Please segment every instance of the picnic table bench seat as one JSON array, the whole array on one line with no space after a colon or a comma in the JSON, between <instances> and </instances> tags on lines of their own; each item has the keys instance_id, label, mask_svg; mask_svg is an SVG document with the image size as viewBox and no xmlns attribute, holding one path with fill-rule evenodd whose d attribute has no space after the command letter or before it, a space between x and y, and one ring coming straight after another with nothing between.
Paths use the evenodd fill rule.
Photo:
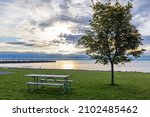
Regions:
<instances>
[{"instance_id":1,"label":"picnic table bench seat","mask_svg":"<svg viewBox=\"0 0 150 117\"><path fill-rule=\"evenodd\" d=\"M38 85L41 85L43 89L44 84L46 86L61 86L59 87L64 86L64 84L56 83L47 83L43 82L45 83L41 82L26 82L26 83L28 86L28 92L32 92L31 91L29 87L31 85L33 85L35 87L36 84L38 90Z\"/></svg>"},{"instance_id":2,"label":"picnic table bench seat","mask_svg":"<svg viewBox=\"0 0 150 117\"><path fill-rule=\"evenodd\" d=\"M41 79L40 80L43 84L45 82L54 83L52 82L59 83L63 83L64 85L65 80L61 80L51 79ZM67 80L69 90L70 88L71 90L71 83L74 81L72 80Z\"/></svg>"},{"instance_id":3,"label":"picnic table bench seat","mask_svg":"<svg viewBox=\"0 0 150 117\"><path fill-rule=\"evenodd\" d=\"M26 82L27 85L41 85L54 86L63 86L65 84L55 83L48 83L36 82Z\"/></svg>"}]
</instances>

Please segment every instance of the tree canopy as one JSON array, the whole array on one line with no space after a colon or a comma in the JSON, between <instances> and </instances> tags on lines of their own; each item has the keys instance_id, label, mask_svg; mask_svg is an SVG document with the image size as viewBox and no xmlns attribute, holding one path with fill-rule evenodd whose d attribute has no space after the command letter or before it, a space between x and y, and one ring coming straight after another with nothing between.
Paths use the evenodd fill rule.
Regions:
<instances>
[{"instance_id":1,"label":"tree canopy","mask_svg":"<svg viewBox=\"0 0 150 117\"><path fill-rule=\"evenodd\" d=\"M110 2L104 4L98 1L92 5L93 12L93 16L91 21L90 19L90 23L91 29L86 31L85 36L84 34L78 42L78 44L82 45L87 49L86 53L91 56L91 58L96 60L96 63L108 64L109 63L111 64L112 78L112 84L114 84L113 78L114 76L114 64L124 63L132 61L135 58L140 57L140 55L146 50L142 49L139 49L139 46L142 45L142 40L141 35L135 26L131 23L132 17L131 11L132 7L132 3L128 1L128 4L124 5L123 5L117 1L116 1L115 5Z\"/></svg>"}]
</instances>

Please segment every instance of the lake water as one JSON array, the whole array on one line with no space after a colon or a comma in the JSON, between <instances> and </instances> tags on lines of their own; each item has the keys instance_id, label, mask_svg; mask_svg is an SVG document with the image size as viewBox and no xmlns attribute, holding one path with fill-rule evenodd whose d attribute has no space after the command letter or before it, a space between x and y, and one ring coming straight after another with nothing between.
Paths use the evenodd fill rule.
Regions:
<instances>
[{"instance_id":1,"label":"lake water","mask_svg":"<svg viewBox=\"0 0 150 117\"><path fill-rule=\"evenodd\" d=\"M78 70L76 69L81 70L95 70L106 71L110 71L110 65L105 65L105 66L101 64L94 64L94 61L92 60L58 60L55 62L39 63L26 63L4 64L0 64L0 67L10 67L15 68L13 67L22 68L30 68L51 69L73 69ZM128 71L145 72L150 72L150 61L133 61L129 63L127 63L124 65L119 65L115 66L115 71Z\"/></svg>"}]
</instances>

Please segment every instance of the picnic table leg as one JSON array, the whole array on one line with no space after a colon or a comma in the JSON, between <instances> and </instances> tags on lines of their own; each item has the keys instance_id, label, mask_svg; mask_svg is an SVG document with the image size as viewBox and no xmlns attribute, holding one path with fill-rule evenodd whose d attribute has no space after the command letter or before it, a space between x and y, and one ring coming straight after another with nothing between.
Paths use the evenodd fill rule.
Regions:
<instances>
[{"instance_id":1,"label":"picnic table leg","mask_svg":"<svg viewBox=\"0 0 150 117\"><path fill-rule=\"evenodd\" d=\"M42 81L40 78L40 82L43 83L44 82L43 78ZM42 85L42 90L44 87L44 85Z\"/></svg>"},{"instance_id":2,"label":"picnic table leg","mask_svg":"<svg viewBox=\"0 0 150 117\"><path fill-rule=\"evenodd\" d=\"M70 91L71 87L71 82L68 82L68 91Z\"/></svg>"},{"instance_id":3,"label":"picnic table leg","mask_svg":"<svg viewBox=\"0 0 150 117\"><path fill-rule=\"evenodd\" d=\"M63 94L64 92L64 90L62 90L63 88L61 85L59 91L58 89L58 94Z\"/></svg>"},{"instance_id":4,"label":"picnic table leg","mask_svg":"<svg viewBox=\"0 0 150 117\"><path fill-rule=\"evenodd\" d=\"M36 82L38 82L38 77L36 77ZM37 86L37 91L38 89L38 84Z\"/></svg>"},{"instance_id":5,"label":"picnic table leg","mask_svg":"<svg viewBox=\"0 0 150 117\"><path fill-rule=\"evenodd\" d=\"M30 89L30 85L28 83L28 92L32 92L33 90Z\"/></svg>"},{"instance_id":6,"label":"picnic table leg","mask_svg":"<svg viewBox=\"0 0 150 117\"><path fill-rule=\"evenodd\" d=\"M64 89L63 93L70 91L68 89L68 77L66 78L64 78Z\"/></svg>"},{"instance_id":7,"label":"picnic table leg","mask_svg":"<svg viewBox=\"0 0 150 117\"><path fill-rule=\"evenodd\" d=\"M30 88L30 84L28 84L28 92L30 92L34 91L34 90Z\"/></svg>"},{"instance_id":8,"label":"picnic table leg","mask_svg":"<svg viewBox=\"0 0 150 117\"><path fill-rule=\"evenodd\" d=\"M33 80L34 82L38 82L38 77L33 77ZM36 89L34 84L34 86L34 90L37 89L38 89L38 85L36 85Z\"/></svg>"},{"instance_id":9,"label":"picnic table leg","mask_svg":"<svg viewBox=\"0 0 150 117\"><path fill-rule=\"evenodd\" d=\"M33 81L36 82L36 79L33 75ZM35 89L35 84L34 86L34 91Z\"/></svg>"}]
</instances>

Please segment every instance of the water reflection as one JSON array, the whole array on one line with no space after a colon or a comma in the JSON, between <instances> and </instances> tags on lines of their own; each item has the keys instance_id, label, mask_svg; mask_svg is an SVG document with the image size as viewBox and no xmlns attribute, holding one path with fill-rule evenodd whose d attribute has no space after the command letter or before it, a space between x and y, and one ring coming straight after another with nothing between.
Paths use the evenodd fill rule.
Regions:
<instances>
[{"instance_id":1,"label":"water reflection","mask_svg":"<svg viewBox=\"0 0 150 117\"><path fill-rule=\"evenodd\" d=\"M63 64L62 62L62 69L74 69L74 63L73 62L69 62L68 64L68 62L64 62Z\"/></svg>"},{"instance_id":2,"label":"water reflection","mask_svg":"<svg viewBox=\"0 0 150 117\"><path fill-rule=\"evenodd\" d=\"M73 64L63 64L63 69L73 69Z\"/></svg>"},{"instance_id":3,"label":"water reflection","mask_svg":"<svg viewBox=\"0 0 150 117\"><path fill-rule=\"evenodd\" d=\"M29 68L33 68L50 69L71 69L88 70L110 70L110 65L105 65L105 66L101 64L94 64L95 61L89 60L59 60L61 61L56 61L56 63L50 63L52 62L44 63L28 63L12 64L0 64L0 67L14 67ZM150 61L133 61L133 62L125 64L126 65L121 65L115 66L115 70L118 71L137 71L146 72L150 72L150 66L149 68L150 62Z\"/></svg>"}]
</instances>

